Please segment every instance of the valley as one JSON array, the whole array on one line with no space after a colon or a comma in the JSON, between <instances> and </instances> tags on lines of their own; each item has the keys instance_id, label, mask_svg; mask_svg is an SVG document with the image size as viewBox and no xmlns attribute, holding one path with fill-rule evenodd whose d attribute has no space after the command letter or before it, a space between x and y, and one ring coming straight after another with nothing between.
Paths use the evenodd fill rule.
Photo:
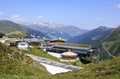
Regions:
<instances>
[{"instance_id":1,"label":"valley","mask_svg":"<svg viewBox=\"0 0 120 79\"><path fill-rule=\"evenodd\" d=\"M0 79L120 79L120 16L120 0L0 0Z\"/></svg>"},{"instance_id":2,"label":"valley","mask_svg":"<svg viewBox=\"0 0 120 79\"><path fill-rule=\"evenodd\" d=\"M62 79L60 78L67 79L65 78L72 79L76 78L81 79L85 78L87 79L91 78L92 79L100 78L113 79L115 78L118 79L120 78L119 73L119 66L120 64L116 64L120 62L115 60L119 60L119 46L120 48L119 39L120 28L119 27L115 28L109 28L102 26L90 31L84 33L80 35L76 36L68 38L60 38L59 35L57 36L53 34L56 37L51 37L51 35L47 34L44 32L40 30L36 29L33 29L30 25L30 27L19 24L9 21L4 20L6 21L1 21L1 25L5 22L4 26L0 26L2 31L0 31L1 33L1 38L0 40L2 44L0 46L0 50L1 50L0 54L1 60L0 58L1 64L0 69L1 73L0 78L5 79L9 78L10 79L16 78L21 79L27 79L25 78L33 79L33 77L36 79L43 79L41 78L48 79ZM22 44L30 44L31 46L23 49L23 47L20 48L16 46L20 43L22 47ZM49 53L57 54L61 57L57 57ZM57 29L56 31L54 31L55 34L59 34ZM58 30L58 27L52 27L51 31L53 32L53 28L57 28ZM6 30L11 28L15 28L10 31ZM51 68L55 68L56 70L54 71L53 72ZM43 27L38 29L46 28L46 26L41 26ZM17 30L19 29L25 29L23 30ZM47 29L44 30L48 31ZM79 58L79 60L76 59ZM61 28L60 26L59 29ZM68 30L63 30L66 31ZM73 31L74 32L77 30ZM54 38L57 37L59 38Z\"/></svg>"}]
</instances>

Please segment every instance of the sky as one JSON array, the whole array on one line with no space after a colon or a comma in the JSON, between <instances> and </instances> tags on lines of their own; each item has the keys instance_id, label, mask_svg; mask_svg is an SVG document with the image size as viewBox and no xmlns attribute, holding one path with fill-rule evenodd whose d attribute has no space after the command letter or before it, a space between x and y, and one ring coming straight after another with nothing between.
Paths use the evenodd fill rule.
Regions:
<instances>
[{"instance_id":1,"label":"sky","mask_svg":"<svg viewBox=\"0 0 120 79\"><path fill-rule=\"evenodd\" d=\"M56 23L61 24L70 25L74 25L80 28L85 29L92 29L96 28L100 26L114 27L118 27L116 26L120 25L120 0L0 0L0 20L10 20L18 22L34 22L39 21Z\"/></svg>"}]
</instances>

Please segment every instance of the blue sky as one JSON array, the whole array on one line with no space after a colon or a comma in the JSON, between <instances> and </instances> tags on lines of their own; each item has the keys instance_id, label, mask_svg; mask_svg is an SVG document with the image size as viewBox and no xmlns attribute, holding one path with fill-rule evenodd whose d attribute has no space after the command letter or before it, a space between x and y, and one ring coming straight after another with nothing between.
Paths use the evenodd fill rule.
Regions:
<instances>
[{"instance_id":1,"label":"blue sky","mask_svg":"<svg viewBox=\"0 0 120 79\"><path fill-rule=\"evenodd\" d=\"M69 25L74 25L84 29L92 29L96 28L100 26L117 27L119 24L120 26L120 0L0 0L0 19L5 19L17 21L28 22L39 21L51 22L64 24Z\"/></svg>"}]
</instances>

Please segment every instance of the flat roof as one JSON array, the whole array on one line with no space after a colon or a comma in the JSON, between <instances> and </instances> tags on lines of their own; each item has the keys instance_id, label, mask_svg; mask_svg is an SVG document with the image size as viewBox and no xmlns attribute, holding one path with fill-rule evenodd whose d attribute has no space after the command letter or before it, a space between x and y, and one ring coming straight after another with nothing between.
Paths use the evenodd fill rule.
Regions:
<instances>
[{"instance_id":1,"label":"flat roof","mask_svg":"<svg viewBox=\"0 0 120 79\"><path fill-rule=\"evenodd\" d=\"M68 46L56 44L53 46L58 47L60 47L72 49L85 50L86 50L86 51L90 49L91 48L83 47L72 46Z\"/></svg>"},{"instance_id":2,"label":"flat roof","mask_svg":"<svg viewBox=\"0 0 120 79\"><path fill-rule=\"evenodd\" d=\"M80 44L68 43L58 43L59 45L70 46L80 47L91 48L93 46L85 44Z\"/></svg>"}]
</instances>

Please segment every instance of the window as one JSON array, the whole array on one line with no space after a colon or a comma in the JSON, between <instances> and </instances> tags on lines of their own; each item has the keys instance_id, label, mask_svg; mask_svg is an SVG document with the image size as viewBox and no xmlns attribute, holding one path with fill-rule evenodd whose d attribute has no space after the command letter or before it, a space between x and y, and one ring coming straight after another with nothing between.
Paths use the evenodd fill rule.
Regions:
<instances>
[{"instance_id":1,"label":"window","mask_svg":"<svg viewBox=\"0 0 120 79\"><path fill-rule=\"evenodd\" d=\"M21 46L25 46L25 44L21 44Z\"/></svg>"}]
</instances>

